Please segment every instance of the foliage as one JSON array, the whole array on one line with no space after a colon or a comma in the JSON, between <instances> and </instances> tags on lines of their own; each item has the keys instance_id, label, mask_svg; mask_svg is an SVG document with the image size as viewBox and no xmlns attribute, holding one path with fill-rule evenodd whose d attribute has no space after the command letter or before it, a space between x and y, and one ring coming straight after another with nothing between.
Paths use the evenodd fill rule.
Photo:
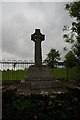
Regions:
<instances>
[{"instance_id":1,"label":"foliage","mask_svg":"<svg viewBox=\"0 0 80 120\"><path fill-rule=\"evenodd\" d=\"M80 61L80 1L76 1L78 2L74 2L67 4L66 5L65 9L68 10L70 17L75 18L74 21L74 23L73 21L70 29L68 26L64 26L63 31L66 31L68 33L64 34L63 38L64 38L66 42L68 42L72 44L72 52L73 50L75 54L77 59Z\"/></svg>"},{"instance_id":2,"label":"foliage","mask_svg":"<svg viewBox=\"0 0 80 120\"><path fill-rule=\"evenodd\" d=\"M65 66L68 67L72 67L76 66L76 58L73 52L71 51L69 51L65 56Z\"/></svg>"},{"instance_id":3,"label":"foliage","mask_svg":"<svg viewBox=\"0 0 80 120\"><path fill-rule=\"evenodd\" d=\"M45 60L45 61L49 67L49 68L53 69L57 63L58 60L60 60L60 55L59 51L55 49L51 49L47 55L46 59Z\"/></svg>"},{"instance_id":4,"label":"foliage","mask_svg":"<svg viewBox=\"0 0 80 120\"><path fill-rule=\"evenodd\" d=\"M32 95L28 96L20 95L14 95L9 97L9 94L6 95L6 97L4 97L6 93L3 96L3 103L2 120L54 120L52 119L56 120L60 119L58 120L79 120L80 118L79 112L80 110L80 98L79 94L68 93L54 94L54 92L51 96L49 95L41 96L43 95ZM55 97L50 97L53 96Z\"/></svg>"}]
</instances>

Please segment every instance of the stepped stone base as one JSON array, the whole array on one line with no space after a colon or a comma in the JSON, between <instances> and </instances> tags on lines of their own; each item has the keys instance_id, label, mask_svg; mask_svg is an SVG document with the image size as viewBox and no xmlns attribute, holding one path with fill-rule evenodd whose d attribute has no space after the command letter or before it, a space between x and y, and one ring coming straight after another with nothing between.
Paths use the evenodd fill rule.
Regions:
<instances>
[{"instance_id":1,"label":"stepped stone base","mask_svg":"<svg viewBox=\"0 0 80 120\"><path fill-rule=\"evenodd\" d=\"M24 82L21 83L21 87L23 88L36 89L42 89L49 88L60 87L61 85L56 83L52 77L51 78L50 72L47 66L46 65L38 66L32 65L34 66L30 66L28 70L28 76L26 77L25 78Z\"/></svg>"}]
</instances>

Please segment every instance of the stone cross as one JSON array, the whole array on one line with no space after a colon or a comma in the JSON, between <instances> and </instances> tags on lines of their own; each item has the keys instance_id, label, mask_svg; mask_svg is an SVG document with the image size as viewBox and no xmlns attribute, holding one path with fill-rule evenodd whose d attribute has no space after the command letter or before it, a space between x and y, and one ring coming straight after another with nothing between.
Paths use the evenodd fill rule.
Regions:
<instances>
[{"instance_id":1,"label":"stone cross","mask_svg":"<svg viewBox=\"0 0 80 120\"><path fill-rule=\"evenodd\" d=\"M32 39L35 43L35 65L37 66L41 66L42 64L42 58L41 47L41 43L45 38L45 36L44 35L40 33L40 29L35 29L35 33L31 35L31 41Z\"/></svg>"}]
</instances>

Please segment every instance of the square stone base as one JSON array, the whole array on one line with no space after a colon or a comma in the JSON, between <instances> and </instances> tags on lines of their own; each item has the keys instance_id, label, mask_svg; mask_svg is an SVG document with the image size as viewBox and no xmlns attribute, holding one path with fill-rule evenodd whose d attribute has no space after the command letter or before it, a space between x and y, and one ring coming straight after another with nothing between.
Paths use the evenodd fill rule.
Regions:
<instances>
[{"instance_id":1,"label":"square stone base","mask_svg":"<svg viewBox=\"0 0 80 120\"><path fill-rule=\"evenodd\" d=\"M38 66L33 65L29 67L28 72L28 76L26 77L25 78L24 82L21 83L21 88L37 89L43 89L50 88L59 87L60 85L55 82L53 78L52 78L49 70L47 66L46 65Z\"/></svg>"}]
</instances>

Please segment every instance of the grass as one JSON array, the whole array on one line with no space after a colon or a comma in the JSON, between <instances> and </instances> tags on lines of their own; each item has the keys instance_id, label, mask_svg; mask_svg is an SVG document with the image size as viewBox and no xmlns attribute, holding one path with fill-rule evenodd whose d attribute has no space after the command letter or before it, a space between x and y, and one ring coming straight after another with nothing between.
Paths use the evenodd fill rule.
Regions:
<instances>
[{"instance_id":1,"label":"grass","mask_svg":"<svg viewBox=\"0 0 80 120\"><path fill-rule=\"evenodd\" d=\"M17 70L18 71L8 70L8 71L4 71L2 72L2 82L3 84L16 84L20 82L20 80L23 80L25 76L27 76L27 71L26 70ZM1 77L0 77L1 78ZM1 79L0 80L1 80Z\"/></svg>"},{"instance_id":2,"label":"grass","mask_svg":"<svg viewBox=\"0 0 80 120\"><path fill-rule=\"evenodd\" d=\"M2 80L20 80L25 79L23 78L27 75L27 71L25 70L19 70L15 71L12 70L8 71L3 71L2 74Z\"/></svg>"},{"instance_id":3,"label":"grass","mask_svg":"<svg viewBox=\"0 0 80 120\"><path fill-rule=\"evenodd\" d=\"M51 72L53 77L56 79L63 80L80 80L80 69L79 69L75 67L73 68L69 68L67 71L67 68L54 68L52 72ZM27 70L19 70L15 71L11 70L6 71L0 72L0 81L2 77L3 83L8 83L6 82L10 83L13 83L17 81L23 80L26 75L27 77Z\"/></svg>"},{"instance_id":4,"label":"grass","mask_svg":"<svg viewBox=\"0 0 80 120\"><path fill-rule=\"evenodd\" d=\"M2 72L0 70L0 80L2 80Z\"/></svg>"},{"instance_id":5,"label":"grass","mask_svg":"<svg viewBox=\"0 0 80 120\"><path fill-rule=\"evenodd\" d=\"M52 76L56 79L67 79L67 72L66 68L54 68L52 71Z\"/></svg>"},{"instance_id":6,"label":"grass","mask_svg":"<svg viewBox=\"0 0 80 120\"><path fill-rule=\"evenodd\" d=\"M52 76L57 79L68 80L80 80L80 69L76 67L72 68L54 68L52 72Z\"/></svg>"}]
</instances>

